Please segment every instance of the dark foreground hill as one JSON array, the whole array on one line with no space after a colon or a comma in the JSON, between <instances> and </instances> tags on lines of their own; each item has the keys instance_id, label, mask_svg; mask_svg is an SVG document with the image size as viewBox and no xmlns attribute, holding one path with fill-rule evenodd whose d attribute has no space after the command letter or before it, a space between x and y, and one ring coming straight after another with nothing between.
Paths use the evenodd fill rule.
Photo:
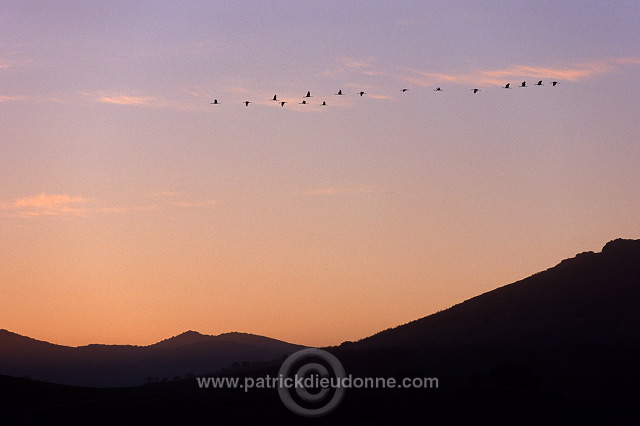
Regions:
<instances>
[{"instance_id":1,"label":"dark foreground hill","mask_svg":"<svg viewBox=\"0 0 640 426\"><path fill-rule=\"evenodd\" d=\"M69 347L36 340L0 329L0 374L69 385L103 387L134 386L150 382L167 381L216 371L222 368L231 366L235 362L253 362L279 359L303 347L265 337L242 333L229 333L213 336L190 331L148 346L116 345L103 345L95 344L78 347Z\"/></svg>"},{"instance_id":2,"label":"dark foreground hill","mask_svg":"<svg viewBox=\"0 0 640 426\"><path fill-rule=\"evenodd\" d=\"M525 279L480 295L446 310L361 340L353 346L358 348L400 346L408 348L422 348L438 351L447 351L468 345L511 345L525 348L555 345L609 344L622 345L640 345L640 334L634 325L640 323L640 241L619 239L606 244L601 253L586 252L565 260L556 266Z\"/></svg>"},{"instance_id":3,"label":"dark foreground hill","mask_svg":"<svg viewBox=\"0 0 640 426\"><path fill-rule=\"evenodd\" d=\"M633 407L640 394L640 240L617 240L607 243L600 253L587 252L565 260L554 267L525 279L478 296L443 311L392 329L386 330L354 343L348 342L333 350L348 370L360 376L440 377L440 395L426 394L423 403L437 413L442 407L440 398L452 391L455 396L445 405L453 416L475 410L491 419L512 417L515 423L529 422L550 422L555 412L561 412L567 422L574 424L579 419L626 423L628 418L639 418ZM471 415L468 420L480 421Z\"/></svg>"},{"instance_id":4,"label":"dark foreground hill","mask_svg":"<svg viewBox=\"0 0 640 426\"><path fill-rule=\"evenodd\" d=\"M150 384L138 388L112 389L50 388L54 385L0 376L0 410L7 419L25 424L316 424L423 424L528 425L551 424L636 424L640 377L640 314L640 241L616 240L607 244L600 253L584 253L528 278L473 298L449 309L355 342L326 349L336 355L352 377L438 378L438 387L425 389L349 389L336 411L320 419L304 419L288 411L274 390L200 389L195 379ZM281 362L275 361L256 367L240 368L222 374L227 376L259 378L278 375Z\"/></svg>"}]
</instances>

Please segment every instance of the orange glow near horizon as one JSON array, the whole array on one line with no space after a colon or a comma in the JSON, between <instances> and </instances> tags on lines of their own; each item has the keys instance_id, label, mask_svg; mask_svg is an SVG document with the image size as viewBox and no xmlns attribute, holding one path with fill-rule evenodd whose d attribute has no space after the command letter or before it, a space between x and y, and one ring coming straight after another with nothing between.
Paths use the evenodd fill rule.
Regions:
<instances>
[{"instance_id":1,"label":"orange glow near horizon","mask_svg":"<svg viewBox=\"0 0 640 426\"><path fill-rule=\"evenodd\" d=\"M640 61L637 39L640 6L599 7L565 2L546 9L530 3L442 2L436 15L430 2L293 2L244 5L209 2L147 4L117 1L107 3L59 2L54 6L5 2L0 33L0 328L54 343L75 346L93 343L147 345L190 330L213 335L232 331L252 333L310 346L336 345L412 321L548 268L582 251L597 251L614 238L639 238L640 194L638 109Z\"/></svg>"}]
</instances>

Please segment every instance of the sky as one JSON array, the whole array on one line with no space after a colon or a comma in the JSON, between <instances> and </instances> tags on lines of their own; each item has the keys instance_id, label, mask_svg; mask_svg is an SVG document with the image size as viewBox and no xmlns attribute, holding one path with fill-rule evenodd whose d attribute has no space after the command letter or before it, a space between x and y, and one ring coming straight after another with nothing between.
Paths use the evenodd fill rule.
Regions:
<instances>
[{"instance_id":1,"label":"sky","mask_svg":"<svg viewBox=\"0 0 640 426\"><path fill-rule=\"evenodd\" d=\"M411 321L548 268L582 251L597 251L614 238L640 238L640 85L640 4L636 1L185 1L0 1L0 328L50 342L74 346L92 343L147 345L191 329L210 335L234 331L254 333L309 346L335 345Z\"/></svg>"}]
</instances>

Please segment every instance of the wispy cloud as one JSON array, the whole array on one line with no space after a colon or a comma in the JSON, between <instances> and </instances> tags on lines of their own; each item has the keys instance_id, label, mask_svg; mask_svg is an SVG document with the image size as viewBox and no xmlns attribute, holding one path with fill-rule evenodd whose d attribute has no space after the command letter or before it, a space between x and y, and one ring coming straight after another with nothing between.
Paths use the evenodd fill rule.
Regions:
<instances>
[{"instance_id":1,"label":"wispy cloud","mask_svg":"<svg viewBox=\"0 0 640 426\"><path fill-rule=\"evenodd\" d=\"M626 57L624 58L619 58L615 59L615 62L625 65L640 65L640 57Z\"/></svg>"},{"instance_id":2,"label":"wispy cloud","mask_svg":"<svg viewBox=\"0 0 640 426\"><path fill-rule=\"evenodd\" d=\"M537 66L514 66L509 68L503 69L484 71L478 72L483 79L483 82L496 82L496 78L522 77L558 79L573 81L580 80L598 74L609 72L614 68L605 62L593 62L586 64L581 64L565 67L556 68Z\"/></svg>"},{"instance_id":3,"label":"wispy cloud","mask_svg":"<svg viewBox=\"0 0 640 426\"><path fill-rule=\"evenodd\" d=\"M172 191L155 191L135 202L122 206L106 206L100 200L79 196L73 196L66 194L49 194L44 192L34 196L25 197L6 202L0 202L0 214L6 217L26 218L59 216L80 217L87 217L94 214L99 214L156 211L174 207L185 208L197 208L215 205L219 202L210 199L190 200L186 197L179 200L175 199L180 193Z\"/></svg>"},{"instance_id":4,"label":"wispy cloud","mask_svg":"<svg viewBox=\"0 0 640 426\"><path fill-rule=\"evenodd\" d=\"M72 197L68 195L42 193L36 196L19 199L13 202L13 206L20 207L51 208L56 208L57 206L81 203L84 203L90 200L80 197Z\"/></svg>"},{"instance_id":5,"label":"wispy cloud","mask_svg":"<svg viewBox=\"0 0 640 426\"><path fill-rule=\"evenodd\" d=\"M526 65L514 65L502 68L485 70L477 69L459 73L443 73L412 69L406 69L400 70L409 73L404 75L398 75L398 77L416 85L429 86L440 84L446 82L475 85L484 85L505 84L510 79L525 79L529 78L542 79L555 79L569 81L578 81L598 75L613 72L619 69L619 65L635 65L640 64L640 58L629 57L579 63L562 66Z\"/></svg>"},{"instance_id":6,"label":"wispy cloud","mask_svg":"<svg viewBox=\"0 0 640 426\"><path fill-rule=\"evenodd\" d=\"M186 93L183 89L176 97L172 98L134 94L135 93L112 93L100 91L92 92L81 91L77 93L96 102L107 104L137 107L167 109L178 110L201 111L207 110L208 104L204 104L200 100L195 104L192 99L195 93ZM184 98L186 94L189 98Z\"/></svg>"},{"instance_id":7,"label":"wispy cloud","mask_svg":"<svg viewBox=\"0 0 640 426\"><path fill-rule=\"evenodd\" d=\"M354 58L343 57L338 60L339 63L343 66L349 68L354 68L362 70L363 69L370 68L372 65L373 60L366 60L368 61L352 59Z\"/></svg>"},{"instance_id":8,"label":"wispy cloud","mask_svg":"<svg viewBox=\"0 0 640 426\"><path fill-rule=\"evenodd\" d=\"M79 196L70 196L66 194L50 194L42 193L32 197L21 198L7 203L1 203L0 208L6 215L20 217L55 216L60 216L64 215L71 216L86 216L88 210L86 205L93 202L93 200Z\"/></svg>"},{"instance_id":9,"label":"wispy cloud","mask_svg":"<svg viewBox=\"0 0 640 426\"><path fill-rule=\"evenodd\" d=\"M337 59L333 65L319 73L320 77L335 79L336 78L343 78L348 75L363 75L370 76L385 75L382 71L375 66L376 62L375 58L359 59L348 57L342 57Z\"/></svg>"},{"instance_id":10,"label":"wispy cloud","mask_svg":"<svg viewBox=\"0 0 640 426\"><path fill-rule=\"evenodd\" d=\"M369 99L370 98L377 99L396 99L396 98L391 96L385 95L372 94L368 94Z\"/></svg>"},{"instance_id":11,"label":"wispy cloud","mask_svg":"<svg viewBox=\"0 0 640 426\"><path fill-rule=\"evenodd\" d=\"M107 95L97 97L96 100L100 102L107 103L122 105L126 105L149 106L154 107L163 106L163 104L158 98L152 97L132 96L122 95L118 95L106 96Z\"/></svg>"},{"instance_id":12,"label":"wispy cloud","mask_svg":"<svg viewBox=\"0 0 640 426\"><path fill-rule=\"evenodd\" d=\"M337 63L342 67L343 71L355 73L371 77L372 76L388 76L391 74L389 72L377 66L377 60L373 58L369 58L364 60L349 58L340 58Z\"/></svg>"},{"instance_id":13,"label":"wispy cloud","mask_svg":"<svg viewBox=\"0 0 640 426\"><path fill-rule=\"evenodd\" d=\"M0 103L14 101L21 101L26 99L26 97L22 96L10 96L0 95Z\"/></svg>"}]
</instances>

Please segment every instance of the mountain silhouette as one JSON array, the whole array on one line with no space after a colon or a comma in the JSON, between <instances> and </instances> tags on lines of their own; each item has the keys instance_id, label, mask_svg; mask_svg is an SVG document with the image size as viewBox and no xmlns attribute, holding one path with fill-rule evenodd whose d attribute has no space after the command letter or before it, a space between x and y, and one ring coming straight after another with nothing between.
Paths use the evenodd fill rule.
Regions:
<instances>
[{"instance_id":1,"label":"mountain silhouette","mask_svg":"<svg viewBox=\"0 0 640 426\"><path fill-rule=\"evenodd\" d=\"M48 343L17 334L3 329L0 333L0 374L22 377L69 385L107 387L140 385L150 381L175 380L186 376L213 372L236 363L257 362L281 358L303 347L265 337L243 333L228 333L215 336L189 331L149 346L91 344L86 346L72 347Z\"/></svg>"},{"instance_id":2,"label":"mountain silhouette","mask_svg":"<svg viewBox=\"0 0 640 426\"><path fill-rule=\"evenodd\" d=\"M601 253L586 252L565 260L556 266L527 278L472 298L448 309L395 328L383 331L354 343L353 348L393 346L400 346L408 348L425 347L442 350L468 345L512 345L526 347L537 347L556 344L640 344L640 334L634 325L640 323L640 240L617 239L606 244Z\"/></svg>"},{"instance_id":3,"label":"mountain silhouette","mask_svg":"<svg viewBox=\"0 0 640 426\"><path fill-rule=\"evenodd\" d=\"M640 328L640 240L617 239L606 244L600 253L584 252L527 278L472 298L448 309L391 329L385 330L356 342L347 342L330 350L342 361L347 372L364 377L437 377L451 399L441 400L445 392L432 396L430 408L450 423L458 408L494 416L501 414L504 419L512 415L515 424L534 424L547 418L539 410L562 412L567 422L575 424L577 419L619 419L622 424L635 415L634 409L640 375ZM413 420L421 417L414 408L396 414ZM373 418L382 419L388 413L374 410ZM479 420L458 413L459 421ZM403 396L382 392L386 397Z\"/></svg>"},{"instance_id":4,"label":"mountain silhouette","mask_svg":"<svg viewBox=\"0 0 640 426\"><path fill-rule=\"evenodd\" d=\"M470 299L448 309L353 342L325 349L339 358L347 374L357 377L400 378L438 377L438 389L350 389L338 410L311 423L333 425L370 424L509 424L528 425L551 424L636 424L637 418L636 402L640 380L640 329L640 240L617 239L606 244L600 253L585 252L537 274ZM93 424L194 424L299 424L305 420L285 409L275 390L199 389L196 379L152 383L139 387L112 389L79 388L38 382L17 377L0 376L0 419L21 420L23 424L84 424L89 417ZM240 363L235 369L218 372L217 376L254 377L277 376L282 360L276 349L294 350L298 347L264 337L233 333L213 337L190 331L146 347L118 347L118 356L127 358L133 368L143 368L134 354L153 353L157 363L162 354L188 359L203 351L237 348L236 356L251 354L247 348L275 348L266 362ZM0 331L0 373L4 374L8 352L22 356L30 367L35 367L27 353L37 350L63 358L84 351L99 359L100 350L113 355L104 344L78 348L63 347ZM23 420L26 412L33 421Z\"/></svg>"}]
</instances>

